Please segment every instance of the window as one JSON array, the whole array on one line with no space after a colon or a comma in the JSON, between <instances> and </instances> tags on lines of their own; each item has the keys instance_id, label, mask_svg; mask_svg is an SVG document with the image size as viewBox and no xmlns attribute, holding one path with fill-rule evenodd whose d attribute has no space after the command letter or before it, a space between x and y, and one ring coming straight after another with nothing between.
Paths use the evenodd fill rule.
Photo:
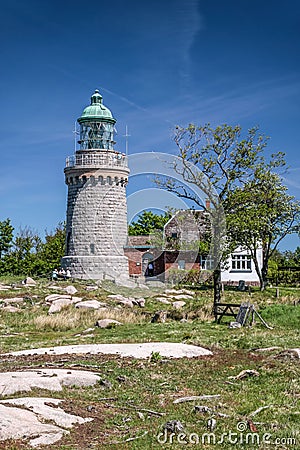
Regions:
<instances>
[{"instance_id":1,"label":"window","mask_svg":"<svg viewBox=\"0 0 300 450\"><path fill-rule=\"evenodd\" d=\"M177 232L172 232L171 234L171 238L176 239L178 236Z\"/></svg>"},{"instance_id":2,"label":"window","mask_svg":"<svg viewBox=\"0 0 300 450\"><path fill-rule=\"evenodd\" d=\"M232 255L232 265L231 269L233 270L240 271L251 271L251 257L248 255Z\"/></svg>"},{"instance_id":3,"label":"window","mask_svg":"<svg viewBox=\"0 0 300 450\"><path fill-rule=\"evenodd\" d=\"M202 269L207 270L213 270L215 266L214 258L210 255L206 255L208 256L201 256L200 259L200 265Z\"/></svg>"},{"instance_id":4,"label":"window","mask_svg":"<svg viewBox=\"0 0 300 450\"><path fill-rule=\"evenodd\" d=\"M178 269L183 270L185 269L185 260L179 260L178 263Z\"/></svg>"}]
</instances>

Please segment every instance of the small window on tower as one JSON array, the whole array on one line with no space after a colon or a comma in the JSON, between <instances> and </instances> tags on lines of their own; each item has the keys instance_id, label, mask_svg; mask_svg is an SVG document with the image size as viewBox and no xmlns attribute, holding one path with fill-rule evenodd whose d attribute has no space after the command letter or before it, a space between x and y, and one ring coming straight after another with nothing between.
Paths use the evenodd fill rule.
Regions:
<instances>
[{"instance_id":1,"label":"small window on tower","mask_svg":"<svg viewBox=\"0 0 300 450\"><path fill-rule=\"evenodd\" d=\"M91 243L93 244L90 244L90 250L91 254L95 254L95 244Z\"/></svg>"}]
</instances>

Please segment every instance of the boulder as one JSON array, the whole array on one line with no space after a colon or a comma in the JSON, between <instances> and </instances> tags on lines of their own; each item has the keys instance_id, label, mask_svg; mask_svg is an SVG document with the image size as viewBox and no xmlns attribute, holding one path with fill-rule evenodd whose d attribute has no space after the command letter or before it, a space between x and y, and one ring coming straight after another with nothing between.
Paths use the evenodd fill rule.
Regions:
<instances>
[{"instance_id":1,"label":"boulder","mask_svg":"<svg viewBox=\"0 0 300 450\"><path fill-rule=\"evenodd\" d=\"M3 306L5 307L1 308L2 312L3 310L7 312L13 313L18 312L20 312L20 309L17 307L12 306L10 305L6 305L8 306Z\"/></svg>"},{"instance_id":2,"label":"boulder","mask_svg":"<svg viewBox=\"0 0 300 450\"><path fill-rule=\"evenodd\" d=\"M213 355L211 351L198 346L180 343L162 342L154 342L140 343L135 343L98 344L86 344L62 346L43 348L39 348L17 351L2 355L2 356L11 355L15 356L30 355L43 355L47 354L52 355L79 354L116 354L120 357L149 358L154 352L159 352L162 357L171 357L176 358L205 356L209 356Z\"/></svg>"},{"instance_id":3,"label":"boulder","mask_svg":"<svg viewBox=\"0 0 300 450\"><path fill-rule=\"evenodd\" d=\"M300 359L300 348L293 348L291 349L287 349L281 352L278 356L281 357L285 357L293 359Z\"/></svg>"},{"instance_id":4,"label":"boulder","mask_svg":"<svg viewBox=\"0 0 300 450\"><path fill-rule=\"evenodd\" d=\"M9 298L1 299L0 302L2 302L6 304L10 304L15 303L20 304L18 303L23 303L24 301L23 297L12 297L14 298Z\"/></svg>"},{"instance_id":5,"label":"boulder","mask_svg":"<svg viewBox=\"0 0 300 450\"><path fill-rule=\"evenodd\" d=\"M108 299L117 300L122 300L126 298L127 297L122 296L124 295L118 294L111 294L107 296Z\"/></svg>"},{"instance_id":6,"label":"boulder","mask_svg":"<svg viewBox=\"0 0 300 450\"><path fill-rule=\"evenodd\" d=\"M118 303L123 306L126 307L133 308L133 301L128 298L125 298L121 300L120 299Z\"/></svg>"},{"instance_id":7,"label":"boulder","mask_svg":"<svg viewBox=\"0 0 300 450\"><path fill-rule=\"evenodd\" d=\"M166 304L171 304L171 302L164 297L157 297L155 300L161 303Z\"/></svg>"},{"instance_id":8,"label":"boulder","mask_svg":"<svg viewBox=\"0 0 300 450\"><path fill-rule=\"evenodd\" d=\"M96 300L86 300L76 303L75 306L76 308L85 309L92 309L96 310L100 308L101 306L106 305Z\"/></svg>"},{"instance_id":9,"label":"boulder","mask_svg":"<svg viewBox=\"0 0 300 450\"><path fill-rule=\"evenodd\" d=\"M136 301L139 307L145 307L145 298L141 298L143 297L136 299Z\"/></svg>"},{"instance_id":10,"label":"boulder","mask_svg":"<svg viewBox=\"0 0 300 450\"><path fill-rule=\"evenodd\" d=\"M23 284L27 286L34 286L36 285L36 281L31 278L32 277L28 277L26 278L22 281L22 285Z\"/></svg>"},{"instance_id":11,"label":"boulder","mask_svg":"<svg viewBox=\"0 0 300 450\"><path fill-rule=\"evenodd\" d=\"M72 300L70 299L59 299L54 301L53 301L48 311L48 314L51 314L59 312L63 309L67 307L72 304Z\"/></svg>"},{"instance_id":12,"label":"boulder","mask_svg":"<svg viewBox=\"0 0 300 450\"><path fill-rule=\"evenodd\" d=\"M71 427L75 424L80 424L94 420L91 418L84 418L67 413L63 409L58 406L63 400L52 398L32 398L27 397L23 398L19 398L0 401L0 441L11 439L29 439L29 446L36 447L42 445L53 444L63 437L63 435L70 433L66 429Z\"/></svg>"},{"instance_id":13,"label":"boulder","mask_svg":"<svg viewBox=\"0 0 300 450\"><path fill-rule=\"evenodd\" d=\"M71 300L71 295L65 294L49 294L45 299L46 303L47 302L53 303L52 302L57 300L66 299Z\"/></svg>"},{"instance_id":14,"label":"boulder","mask_svg":"<svg viewBox=\"0 0 300 450\"><path fill-rule=\"evenodd\" d=\"M186 294L181 294L177 295L173 295L173 298L177 300L188 300L193 299L193 296Z\"/></svg>"},{"instance_id":15,"label":"boulder","mask_svg":"<svg viewBox=\"0 0 300 450\"><path fill-rule=\"evenodd\" d=\"M63 369L42 369L40 370L32 370L0 373L0 391L2 396L13 395L18 392L28 392L35 388L46 389L52 391L62 391L63 386L74 386L78 387L91 386L95 385L99 380L99 375L88 371Z\"/></svg>"},{"instance_id":16,"label":"boulder","mask_svg":"<svg viewBox=\"0 0 300 450\"><path fill-rule=\"evenodd\" d=\"M87 285L85 289L88 291L90 291L97 290L99 287L96 285L89 285L88 287Z\"/></svg>"},{"instance_id":17,"label":"boulder","mask_svg":"<svg viewBox=\"0 0 300 450\"><path fill-rule=\"evenodd\" d=\"M64 291L68 293L66 294L75 295L73 294L77 293L77 289L73 286L71 285L66 287L65 286Z\"/></svg>"},{"instance_id":18,"label":"boulder","mask_svg":"<svg viewBox=\"0 0 300 450\"><path fill-rule=\"evenodd\" d=\"M112 319L101 319L96 322L95 326L102 328L110 328L116 326L122 325L122 323Z\"/></svg>"},{"instance_id":19,"label":"boulder","mask_svg":"<svg viewBox=\"0 0 300 450\"><path fill-rule=\"evenodd\" d=\"M176 301L172 303L172 305L175 309L179 309L186 305L187 304L183 301Z\"/></svg>"}]
</instances>

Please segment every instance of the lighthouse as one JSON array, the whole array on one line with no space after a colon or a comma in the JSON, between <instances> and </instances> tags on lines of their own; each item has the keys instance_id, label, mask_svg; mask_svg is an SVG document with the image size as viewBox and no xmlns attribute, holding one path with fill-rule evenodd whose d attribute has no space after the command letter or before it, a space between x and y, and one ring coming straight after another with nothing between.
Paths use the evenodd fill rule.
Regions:
<instances>
[{"instance_id":1,"label":"lighthouse","mask_svg":"<svg viewBox=\"0 0 300 450\"><path fill-rule=\"evenodd\" d=\"M70 270L71 276L75 278L101 280L107 278L128 278L128 259L124 255L124 246L127 240L127 216L126 187L129 173L127 157L114 149L114 133L116 121L111 112L103 103L101 93L96 89L92 96L90 105L86 107L77 121L80 128L79 149L75 150L75 154L67 158L64 171L66 184L68 188L66 222L66 251L61 263L63 267Z\"/></svg>"}]
</instances>

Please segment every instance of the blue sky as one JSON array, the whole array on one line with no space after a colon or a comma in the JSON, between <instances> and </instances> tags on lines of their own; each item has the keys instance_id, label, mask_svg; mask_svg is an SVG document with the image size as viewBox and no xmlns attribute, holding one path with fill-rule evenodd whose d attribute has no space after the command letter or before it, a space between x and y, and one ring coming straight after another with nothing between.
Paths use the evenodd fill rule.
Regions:
<instances>
[{"instance_id":1,"label":"blue sky","mask_svg":"<svg viewBox=\"0 0 300 450\"><path fill-rule=\"evenodd\" d=\"M235 0L151 0L147 2L133 0L108 2L91 0L87 2L47 0L9 0L1 2L0 30L1 62L0 83L1 112L0 220L10 217L15 228L28 225L41 232L52 229L65 218L66 194L63 172L65 157L74 152L74 123L90 99L95 88L99 88L103 96L104 104L110 108L117 120L117 150L125 151L125 125L129 130L129 153L154 151L177 153L171 138L174 124L186 125L190 122L201 124L209 122L215 125L222 123L241 124L244 129L258 124L262 132L271 137L269 145L270 151L285 151L291 170L285 179L292 194L300 199L300 168L299 145L300 102L300 3L296 0L286 2ZM297 237L286 241L284 247L293 248L299 245Z\"/></svg>"}]
</instances>

